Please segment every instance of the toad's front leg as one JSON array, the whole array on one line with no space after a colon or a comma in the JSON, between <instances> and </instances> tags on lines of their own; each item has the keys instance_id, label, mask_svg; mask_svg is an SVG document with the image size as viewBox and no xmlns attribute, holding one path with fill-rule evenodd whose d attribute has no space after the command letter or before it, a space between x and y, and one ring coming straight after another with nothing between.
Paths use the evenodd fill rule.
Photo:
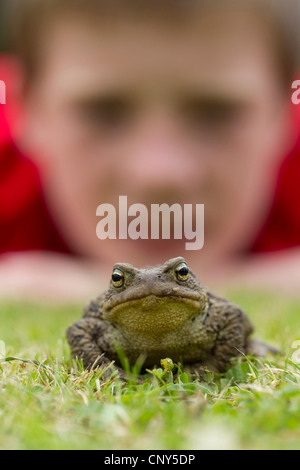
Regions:
<instances>
[{"instance_id":1,"label":"toad's front leg","mask_svg":"<svg viewBox=\"0 0 300 470\"><path fill-rule=\"evenodd\" d=\"M99 319L93 318L83 318L75 323L67 329L66 336L70 345L73 358L77 358L83 361L84 368L89 370L101 365L105 368L111 366L111 360L107 357L105 355L104 351L100 348L98 338L105 334L103 322ZM124 371L116 366L113 366L112 370L108 370L105 376L107 377L111 375L113 369L117 369L120 376L124 376Z\"/></svg>"},{"instance_id":2,"label":"toad's front leg","mask_svg":"<svg viewBox=\"0 0 300 470\"><path fill-rule=\"evenodd\" d=\"M218 315L218 320L215 325L217 333L217 337L215 345L213 349L213 363L220 372L224 371L229 363L231 358L245 354L247 350L247 345L248 337L251 333L253 328L249 320L242 310L230 304L230 307L223 310L221 315Z\"/></svg>"}]
</instances>

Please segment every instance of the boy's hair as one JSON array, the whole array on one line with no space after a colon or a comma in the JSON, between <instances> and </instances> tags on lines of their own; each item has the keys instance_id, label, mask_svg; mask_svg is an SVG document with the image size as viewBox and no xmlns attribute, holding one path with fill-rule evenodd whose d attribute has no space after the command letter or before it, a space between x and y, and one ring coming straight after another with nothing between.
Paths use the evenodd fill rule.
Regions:
<instances>
[{"instance_id":1,"label":"boy's hair","mask_svg":"<svg viewBox=\"0 0 300 470\"><path fill-rule=\"evenodd\" d=\"M24 65L28 82L35 77L40 61L42 52L40 50L41 39L46 30L45 26L55 22L57 18L79 13L81 18L87 17L90 21L101 18L102 21L127 18L148 20L153 17L157 20L164 21L179 27L192 14L199 14L199 9L207 7L218 9L234 5L246 8L255 8L255 12L262 18L266 27L270 29L274 37L274 53L277 58L282 81L285 87L289 88L299 67L299 54L300 34L298 33L300 16L300 0L9 0L10 10L11 50L19 55Z\"/></svg>"},{"instance_id":2,"label":"boy's hair","mask_svg":"<svg viewBox=\"0 0 300 470\"><path fill-rule=\"evenodd\" d=\"M7 4L7 0L1 0L0 5L0 52L5 51L7 46L7 41L6 14Z\"/></svg>"}]
</instances>

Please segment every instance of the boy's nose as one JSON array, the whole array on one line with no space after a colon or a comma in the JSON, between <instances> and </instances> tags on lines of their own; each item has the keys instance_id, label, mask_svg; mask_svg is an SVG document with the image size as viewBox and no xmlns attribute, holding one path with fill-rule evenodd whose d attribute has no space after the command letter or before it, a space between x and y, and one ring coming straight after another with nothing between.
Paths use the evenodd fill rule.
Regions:
<instances>
[{"instance_id":1,"label":"boy's nose","mask_svg":"<svg viewBox=\"0 0 300 470\"><path fill-rule=\"evenodd\" d=\"M143 182L144 185L152 185L156 187L160 186L179 185L185 184L195 171L193 167L193 157L187 141L176 125L160 120L148 122L148 126L139 129L139 131L132 140L130 152L128 158L131 176L136 182Z\"/></svg>"}]
</instances>

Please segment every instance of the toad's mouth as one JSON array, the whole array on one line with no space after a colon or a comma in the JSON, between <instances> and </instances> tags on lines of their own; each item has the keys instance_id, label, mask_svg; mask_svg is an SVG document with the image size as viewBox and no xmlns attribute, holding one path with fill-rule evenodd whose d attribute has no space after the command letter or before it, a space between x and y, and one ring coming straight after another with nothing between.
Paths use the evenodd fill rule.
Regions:
<instances>
[{"instance_id":1,"label":"toad's mouth","mask_svg":"<svg viewBox=\"0 0 300 470\"><path fill-rule=\"evenodd\" d=\"M192 295L183 296L171 295L160 295L153 293L143 296L125 299L113 304L106 303L103 311L105 319L129 330L139 333L146 333L150 331L160 332L164 332L176 329L190 318L202 312L206 306L206 297L198 293L191 293Z\"/></svg>"},{"instance_id":2,"label":"toad's mouth","mask_svg":"<svg viewBox=\"0 0 300 470\"><path fill-rule=\"evenodd\" d=\"M110 299L104 303L104 309L106 312L118 310L118 308L123 308L127 305L133 304L146 306L147 304L151 305L160 302L167 304L174 301L179 303L181 302L194 305L200 307L206 299L206 296L197 292L187 292L178 294L176 288L173 288L171 292L169 291L160 293L154 292L149 292L145 294L133 295L128 297L124 296L125 297L120 296L119 298L114 300Z\"/></svg>"}]
</instances>

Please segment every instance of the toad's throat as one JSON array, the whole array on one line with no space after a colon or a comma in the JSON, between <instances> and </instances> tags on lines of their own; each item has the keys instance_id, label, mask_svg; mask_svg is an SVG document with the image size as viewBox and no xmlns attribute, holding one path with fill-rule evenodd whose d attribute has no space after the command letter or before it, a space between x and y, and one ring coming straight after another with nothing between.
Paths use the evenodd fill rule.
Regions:
<instances>
[{"instance_id":1,"label":"toad's throat","mask_svg":"<svg viewBox=\"0 0 300 470\"><path fill-rule=\"evenodd\" d=\"M205 304L204 299L200 296L196 298L181 296L161 296L154 294L150 294L141 298L133 298L124 300L118 304L104 310L104 318L127 331L142 334L163 334L178 329L189 319L200 313L204 310Z\"/></svg>"}]
</instances>

